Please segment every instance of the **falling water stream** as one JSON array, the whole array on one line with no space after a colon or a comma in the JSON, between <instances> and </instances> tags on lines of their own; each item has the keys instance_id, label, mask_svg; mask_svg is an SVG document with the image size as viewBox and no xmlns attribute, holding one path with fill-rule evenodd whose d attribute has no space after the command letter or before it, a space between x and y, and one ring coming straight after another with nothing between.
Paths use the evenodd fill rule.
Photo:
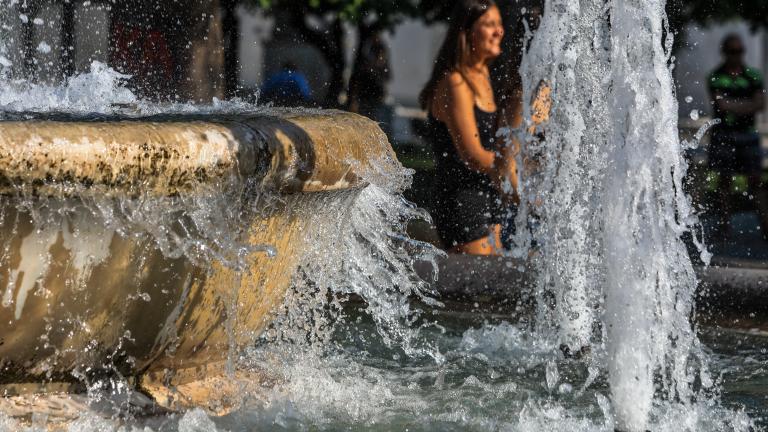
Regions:
<instances>
[{"instance_id":1,"label":"falling water stream","mask_svg":"<svg viewBox=\"0 0 768 432\"><path fill-rule=\"evenodd\" d=\"M524 157L541 165L538 173L523 181L527 201L520 217L523 223L532 214L541 220L533 235L541 244L534 259L539 272L538 297L545 320L570 352L578 352L597 343L604 351L616 426L619 430L640 431L647 429L652 405L662 400L687 408L713 384L691 323L696 276L681 236L698 222L682 186L687 166L683 158L684 144L678 138L676 97L673 92L671 65L672 34L666 20L663 1L646 0L584 1L548 0L541 25L521 69L528 101L543 85L551 88L553 104L550 121L541 127L545 140L531 140ZM518 243L525 245L527 232L522 232Z\"/></svg>"},{"instance_id":2,"label":"falling water stream","mask_svg":"<svg viewBox=\"0 0 768 432\"><path fill-rule=\"evenodd\" d=\"M768 339L755 333L718 329L695 329L690 322L695 275L681 238L697 221L682 190L685 162L677 135L677 113L670 68L671 35L666 26L661 0L550 0L522 67L526 101L544 84L552 89L553 106L550 119L535 135L519 132L527 159L536 161L535 175L522 179L523 207L518 217L517 255L530 256L536 273L538 306L534 317L520 321L479 308L461 312L444 309L414 268L416 262L433 262L441 253L404 235L409 220L428 217L401 197L412 173L401 168L367 171L368 188L346 200L329 201L311 216L314 228L305 234L306 249L284 304L276 312L275 323L244 351L229 353L234 381L268 374L268 379L244 390L237 410L217 418L200 408L182 412L159 412L142 408L142 397L117 375L96 381L85 372L88 394L44 399L49 408L22 420L0 412L0 431L56 429L75 431L397 430L604 431L744 431L768 425ZM69 248L88 251L77 264L87 271L103 256L100 241L108 236L139 236L147 250L202 263L216 261L237 269L243 246L237 224L282 199L238 178L188 196L172 198L99 198L37 200L23 194L11 197L32 214L41 246L53 232L70 232ZM99 62L62 85L51 85L15 80L9 72L15 58L0 47L0 117L17 118L20 112L35 112L34 116L140 116L162 113L219 113L268 112L267 108L236 101L203 106L158 105L142 101L121 84L124 77ZM18 18L5 3L5 23ZM196 229L179 232L179 220ZM72 219L75 208L89 219ZM263 244L261 253L280 253ZM1 224L18 223L3 217Z\"/></svg>"}]
</instances>

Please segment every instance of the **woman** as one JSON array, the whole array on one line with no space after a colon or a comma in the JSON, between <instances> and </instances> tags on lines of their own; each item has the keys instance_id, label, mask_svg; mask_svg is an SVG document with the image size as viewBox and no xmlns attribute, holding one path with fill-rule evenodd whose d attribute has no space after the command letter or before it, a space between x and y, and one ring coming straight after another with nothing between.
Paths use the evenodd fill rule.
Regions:
<instances>
[{"instance_id":1,"label":"woman","mask_svg":"<svg viewBox=\"0 0 768 432\"><path fill-rule=\"evenodd\" d=\"M454 11L446 38L439 52L431 78L420 95L421 106L429 112L428 125L436 161L436 193L437 203L434 218L440 236L451 252L482 255L495 254L500 246L500 225L503 209L502 200L515 200L515 187L505 180L516 178L506 174L514 171L514 158L501 156L508 153L501 148L502 140L496 138L497 124L497 108L489 73L489 63L501 54L501 42L504 32L499 10L492 0L461 0Z\"/></svg>"}]
</instances>

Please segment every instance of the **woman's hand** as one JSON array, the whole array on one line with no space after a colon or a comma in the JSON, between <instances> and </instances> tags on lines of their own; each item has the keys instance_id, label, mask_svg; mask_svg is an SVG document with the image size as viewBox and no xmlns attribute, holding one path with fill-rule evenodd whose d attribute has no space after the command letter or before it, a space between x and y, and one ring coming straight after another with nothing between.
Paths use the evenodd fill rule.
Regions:
<instances>
[{"instance_id":1,"label":"woman's hand","mask_svg":"<svg viewBox=\"0 0 768 432\"><path fill-rule=\"evenodd\" d=\"M518 179L515 159L510 155L504 155L508 152L501 152L496 154L494 165L494 173L493 177L494 185L499 192L504 203L518 205L520 201L518 190Z\"/></svg>"}]
</instances>

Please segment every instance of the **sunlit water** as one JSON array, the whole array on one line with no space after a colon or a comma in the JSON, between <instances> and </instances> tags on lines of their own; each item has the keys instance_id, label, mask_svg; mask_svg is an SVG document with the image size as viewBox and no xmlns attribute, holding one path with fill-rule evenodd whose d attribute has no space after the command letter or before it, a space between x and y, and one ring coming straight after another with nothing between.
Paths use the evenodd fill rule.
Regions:
<instances>
[{"instance_id":1,"label":"sunlit water","mask_svg":"<svg viewBox=\"0 0 768 432\"><path fill-rule=\"evenodd\" d=\"M200 410L157 416L144 416L140 413L112 419L104 410L87 412L62 429L76 431L176 431L320 430L501 431L613 431L607 376L601 371L585 389L583 385L590 373L584 362L564 358L554 342L535 337L528 331L504 321L485 321L476 314L426 314L425 318L438 323L422 333L421 337L438 346L445 356L446 362L438 365L428 357L409 357L400 349L386 349L367 314L346 308L348 314L330 340L325 354L279 345L259 345L245 362L249 368L270 370L279 377L279 383L263 390L263 394L246 397L242 408L225 417L210 417ZM723 388L723 408L702 401L683 413L655 408L650 431L728 431L742 429L749 423L748 416L759 425L768 425L768 339L725 331L720 333L708 330L701 337L711 348L712 372ZM0 422L0 430L16 430L19 424L4 417Z\"/></svg>"},{"instance_id":2,"label":"sunlit water","mask_svg":"<svg viewBox=\"0 0 768 432\"><path fill-rule=\"evenodd\" d=\"M20 421L0 415L0 431L57 427L72 431L336 430L412 430L611 431L616 427L662 431L747 431L753 422L764 426L768 408L767 341L761 337L704 331L699 343L688 320L694 280L679 237L695 220L679 187L685 169L675 131L674 106L662 27L661 2L615 1L612 41L604 3L549 1L541 33L552 37L535 39L523 69L526 73L526 96L530 97L542 79L553 85L554 108L544 147L531 149L544 163L543 177L533 179L524 201L542 218L538 229L539 325L516 325L442 311L412 268L416 261L432 261L439 252L402 235L409 220L425 216L399 196L409 182L407 171L365 172L372 185L353 202L312 215L326 220L309 238L301 269L273 328L245 352L230 353L238 370L269 376L268 385L243 397L241 408L218 419L200 410L159 414L124 403L130 392L120 380L92 387L84 399L70 398L77 415L59 426L42 413ZM228 179L226 196L202 188L194 197L141 201L84 199L94 215L118 234L141 232L155 248L170 256L183 256L195 262L216 260L237 268L242 244L236 226L276 198L241 179ZM266 108L237 102L216 102L208 106L148 104L120 85L123 76L96 62L89 72L60 85L34 84L2 74L0 105L10 119L31 111L70 116L264 112ZM61 223L63 202L43 202L36 224ZM163 229L184 218L201 228L187 237ZM565 358L560 346L592 347L582 359ZM225 212L232 198L248 205L244 213ZM366 299L366 311L352 310L347 297ZM13 67L5 51L0 50L3 71ZM645 44L635 43L640 34L648 36ZM17 197L29 208L31 197ZM419 309L408 297L426 303ZM531 239L522 238L523 254Z\"/></svg>"}]
</instances>

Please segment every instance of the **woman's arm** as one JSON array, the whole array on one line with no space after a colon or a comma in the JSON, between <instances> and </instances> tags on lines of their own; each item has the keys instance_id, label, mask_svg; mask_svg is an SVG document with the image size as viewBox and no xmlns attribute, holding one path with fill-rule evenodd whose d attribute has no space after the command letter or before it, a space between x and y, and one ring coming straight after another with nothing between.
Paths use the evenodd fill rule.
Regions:
<instances>
[{"instance_id":1,"label":"woman's arm","mask_svg":"<svg viewBox=\"0 0 768 432\"><path fill-rule=\"evenodd\" d=\"M448 76L446 93L445 122L448 128L459 156L471 169L485 174L495 181L498 176L498 170L495 165L496 157L495 153L484 148L481 143L474 113L474 94L468 84L459 73L454 72Z\"/></svg>"}]
</instances>

